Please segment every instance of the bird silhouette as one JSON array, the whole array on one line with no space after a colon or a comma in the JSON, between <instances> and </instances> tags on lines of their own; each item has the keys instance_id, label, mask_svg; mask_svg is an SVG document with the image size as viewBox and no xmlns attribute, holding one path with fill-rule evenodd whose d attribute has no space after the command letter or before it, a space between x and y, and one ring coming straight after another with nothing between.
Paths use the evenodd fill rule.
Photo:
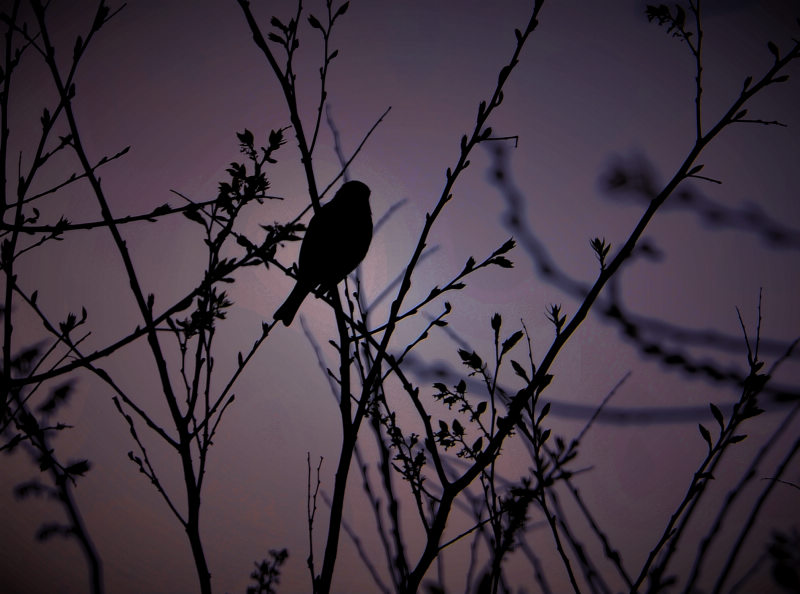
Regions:
<instances>
[{"instance_id":1,"label":"bird silhouette","mask_svg":"<svg viewBox=\"0 0 800 594\"><path fill-rule=\"evenodd\" d=\"M296 284L287 298L274 314L274 318L289 327L305 297L315 289L319 288L326 292L334 289L349 273L353 271L366 255L372 238L372 221L369 201L370 189L361 181L349 181L342 185L331 200L320 208L310 221L301 245L296 272Z\"/></svg>"}]
</instances>

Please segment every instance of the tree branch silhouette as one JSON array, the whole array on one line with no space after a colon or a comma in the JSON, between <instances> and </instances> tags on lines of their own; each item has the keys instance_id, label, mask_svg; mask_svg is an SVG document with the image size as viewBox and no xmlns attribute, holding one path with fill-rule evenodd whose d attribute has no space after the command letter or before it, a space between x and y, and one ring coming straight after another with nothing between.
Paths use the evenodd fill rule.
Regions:
<instances>
[{"instance_id":1,"label":"tree branch silhouette","mask_svg":"<svg viewBox=\"0 0 800 594\"><path fill-rule=\"evenodd\" d=\"M733 543L720 543L721 528L730 524L732 505L789 430L799 407L767 407L764 400L797 399L797 387L774 382L775 370L792 355L793 345L761 336L761 309L752 341L740 316L746 351L746 372L693 356L690 347L711 345L717 352L742 352L742 340L719 332L685 328L631 311L624 301L622 274L636 258L658 258L661 254L646 236L654 220L669 208L693 210L713 227L745 230L784 250L800 246L795 230L754 207L729 208L687 187L687 181L721 182L702 168L706 149L735 124L783 125L777 120L747 115L753 99L785 80L800 51L797 39L787 49L768 43L773 60L760 75L747 78L714 122L706 112L705 35L700 0L685 4L648 6L645 14L687 47L695 63L691 145L665 183L659 183L646 160L612 164L603 184L616 196L632 196L642 211L618 247L594 236L588 242L599 269L589 282L570 276L525 221L526 193L515 185L507 154L512 136L496 136L489 125L538 23L544 0L533 0L526 26L515 30L514 44L461 141L435 199L408 243L408 257L383 288L373 289L357 269L338 286L312 290L333 312L336 333L322 341L301 317L302 327L338 407L341 437L331 488L324 487L321 456L315 474L308 451L305 521L308 543L306 564L314 594L336 591L341 547L351 545L376 589L383 592L444 592L454 577L469 591L494 594L515 588L511 559L527 562L536 583L544 593L569 585L575 591L665 591L678 582L686 593L701 586L701 575L713 574L715 592L739 576L734 571L765 503L783 479L800 446L790 443L756 499ZM106 165L123 166L128 148L103 156L92 155L76 107L78 75L91 46L117 12L101 0L69 53L58 44L49 2L14 0L0 14L4 35L0 77L0 270L4 279L2 368L0 372L0 451L28 450L44 476L18 486L16 494L55 496L68 520L43 524L38 536L74 536L86 559L92 592L103 592L102 564L72 489L90 467L88 460L66 461L54 442L61 430L87 431L56 420L84 368L100 379L134 444L127 455L186 533L201 593L212 593L211 569L201 534L201 504L211 447L235 398L245 369L253 370L274 327L270 321L255 325L243 348L226 345L219 329L233 309L236 283L256 265L273 277L300 278L299 268L282 263L282 247L302 237L306 212L320 213L324 196L341 183L391 108L377 118L348 157L329 108L338 26L351 5L325 0L320 11L307 12L298 0L288 20L272 16L263 28L247 0L237 0L239 11L281 95L290 125L270 131L262 147L248 128L236 133L242 158L230 163L214 197L199 199L172 189L186 204L164 203L148 212L114 216L117 200L99 178ZM604 422L636 424L682 422L698 420L701 452L694 469L641 566L634 569L600 521L582 478L592 470L583 460L588 431ZM668 367L740 389L735 403L635 409L610 404L630 374L588 405L543 395L557 380L555 363L593 310L643 355ZM130 329L104 343L91 343L101 322L84 307L57 316L52 305L24 273L33 256L80 232L110 235L139 322L118 321ZM543 279L579 302L573 311L552 302L545 311L553 336L537 349L523 319L509 328L499 313L489 314L486 344L473 346L451 327L459 293L490 267L511 268L510 252L519 243ZM467 254L464 265L419 288L420 264L437 251L440 218L458 204L456 189L480 144L491 147L489 181L507 205L504 223L513 236L483 258ZM177 214L190 223L204 260L202 273L169 304L147 290L130 236L144 223L157 225ZM309 196L290 222L261 225L258 240L242 230L245 210L282 197L269 194L268 171L291 126ZM10 92L23 59L45 65L56 94L47 99L35 133L21 139L25 152L12 158ZM718 474L746 436L741 430L763 407L780 417L696 544L691 541ZM150 386L124 383L114 365L135 343L147 349L148 362L134 372L157 382L158 403L143 399ZM248 592L275 592L289 550L273 548L252 574ZM75 222L58 213L57 198L81 188L100 211L100 218ZM307 32L316 45L319 80L306 103L298 76ZM359 477L365 517L374 524L375 534L362 533L346 513ZM679 546L697 544L697 554L688 576L675 576ZM446 364L426 350L436 335L454 342ZM321 182L322 151L332 148L340 168ZM556 434L558 416L583 420L573 437ZM375 233L392 223L403 201L393 203L373 227ZM465 571L445 576L446 561L467 551ZM23 333L32 318L44 338L35 344ZM323 530L317 514L320 496L330 512ZM168 472L170 456L180 467L178 486ZM722 566L711 568L712 553L724 549ZM58 169L62 160L76 162L73 172ZM790 545L782 535L770 550ZM333 147L321 121L326 113ZM765 372L766 355L779 357ZM155 406L166 405L167 421ZM551 571L562 581L550 586Z\"/></svg>"}]
</instances>

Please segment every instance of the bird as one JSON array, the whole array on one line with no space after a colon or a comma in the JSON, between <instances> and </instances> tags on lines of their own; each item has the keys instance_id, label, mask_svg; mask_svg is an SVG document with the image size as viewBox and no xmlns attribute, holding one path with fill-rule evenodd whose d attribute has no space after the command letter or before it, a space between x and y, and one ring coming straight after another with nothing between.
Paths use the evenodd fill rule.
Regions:
<instances>
[{"instance_id":1,"label":"bird","mask_svg":"<svg viewBox=\"0 0 800 594\"><path fill-rule=\"evenodd\" d=\"M369 199L371 191L363 182L353 180L344 183L331 200L321 207L309 222L301 246L296 271L296 284L284 302L275 312L273 318L289 326L307 295L318 288L326 292L332 290L351 272L356 268L366 255L371 242L373 229Z\"/></svg>"}]
</instances>

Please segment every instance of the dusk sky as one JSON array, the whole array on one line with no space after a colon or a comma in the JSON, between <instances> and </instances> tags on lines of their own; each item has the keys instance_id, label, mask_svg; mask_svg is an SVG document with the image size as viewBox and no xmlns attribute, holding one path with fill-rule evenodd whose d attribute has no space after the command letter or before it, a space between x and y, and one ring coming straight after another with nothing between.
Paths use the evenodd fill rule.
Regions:
<instances>
[{"instance_id":1,"label":"dusk sky","mask_svg":"<svg viewBox=\"0 0 800 594\"><path fill-rule=\"evenodd\" d=\"M686 45L646 19L644 0L547 2L489 123L495 135L519 138L477 146L427 244L434 249L415 272L407 307L459 273L470 255L480 262L512 236L514 269L491 267L469 276L466 288L439 299L399 328L389 350L397 355L449 301L453 308L448 328L434 330L409 363L422 397L443 419L453 415L433 400L435 380L453 384L468 373L456 353L461 346L493 358L492 314L502 314L504 337L526 324L537 363L554 338L545 308L559 302L569 319L580 302L568 286L591 286L600 269L588 241L603 236L617 251L647 206L638 196L608 192L608 172L618 166L649 167L658 189L671 177L694 143L694 62ZM231 161L242 160L235 133L248 128L263 145L270 130L290 126L282 92L236 1L130 1L93 39L76 75L76 116L90 161L131 147L128 154L98 170L114 217L146 213L165 203L184 204L171 189L198 201L213 199ZM397 207L377 231L359 274L369 304L403 271L459 153L459 138L473 128L478 104L489 97L515 46L514 29L527 25L533 3L520 0L355 0L333 29L330 48L339 50L328 71L328 105L347 156L388 107L392 106L348 171L370 187L373 221ZM800 334L800 63L793 63L788 82L770 86L748 105L750 119L778 120L787 127L741 123L725 130L700 158L704 175L723 182L683 182L700 206L716 204L729 215L713 225L693 208L669 199L644 236L661 258L638 258L624 266L615 289L629 313L680 329L709 330L739 342L739 348L724 349L665 338L670 346L703 363L745 374L747 359L736 307L753 337L761 288L763 356L767 369ZM201 529L215 592L245 592L254 563L273 549L288 548L279 592L310 592L306 515L307 453L315 467L322 455L321 493L332 493L341 435L338 408L314 349L321 349L327 366L337 370L335 314L324 302L308 297L291 327L276 326L235 385L236 400L224 414L210 452L201 511ZM582 443L574 468L582 495L634 574L659 536L707 449L696 424L717 428L707 403L727 411L740 394L736 386L689 376L644 354L604 317L592 313L559 355L543 398L553 403L549 426L567 441L575 437L609 391L631 372ZM198 582L185 532L150 483L126 457L136 446L106 384L85 370L75 374L75 395L56 418L74 427L53 441L63 458L87 458L93 466L73 492L103 563L107 593L195 592ZM20 260L17 280L55 321L87 308L85 352L103 348L142 324L118 252L106 229L71 232ZM798 0L704 0L704 127L714 124L737 96L747 75L759 78L773 62L768 40L785 52L800 35ZM62 520L63 510L50 500L14 499L13 487L39 472L23 450L0 460L0 593L87 592L86 564L73 540L35 541L41 523ZM145 293L156 294L155 310L160 312L200 282L206 263L201 234L184 216L121 227ZM293 281L274 267L240 269L228 290L235 304L217 327L216 382L227 378L291 289ZM5 165L11 196L16 191L17 157L29 164L39 132L42 107L54 108L57 96L39 55L25 54L11 91L9 160ZM260 243L264 224L290 221L310 203L293 132L266 171L275 199L245 211L238 231ZM792 406L763 397L766 413L742 429L750 438L731 447L699 515L711 518L727 492ZM97 363L160 422L169 420L145 338ZM769 501L733 576L737 580L762 556L772 529L800 529L800 462L794 460ZM296 67L301 115L310 129L319 99L320 36L303 16ZM92 24L95 1L53 2L48 23L64 69L76 38ZM41 223L99 221L99 209L88 187L75 185L40 205ZM362 538L380 573L385 564L354 464L344 519ZM349 537L342 533L333 592L378 592ZM547 529L532 528L528 543L540 556L554 592L571 591ZM167 487L183 503L178 458L142 426L140 431ZM491 182L492 147L505 146L507 176L524 201L518 224L510 220L508 198ZM318 184L325 188L341 169L324 117L314 161ZM18 301L13 338L18 351L47 338L40 321ZM464 592L467 541L446 552L443 578L449 592ZM288 23L296 2L251 0L252 10L266 35L272 14ZM531 463L517 437L503 447L506 478L517 481ZM530 565L518 554L509 562L512 591L538 592ZM800 432L797 418L757 477L767 479ZM800 367L796 353L774 376L775 385L798 393ZM707 525L700 521L678 553L677 567L688 569ZM545 247L563 281L543 277L526 237ZM78 167L72 157L58 160L36 186L43 190ZM314 542L321 560L329 510L321 494ZM765 484L757 479L736 513L744 517ZM384 323L391 299L383 298L370 313L373 327ZM415 561L421 541L417 526L408 528L408 555ZM287 267L297 259L298 244L289 242L276 256ZM511 395L523 386L509 367L499 377ZM774 589L766 564L749 585ZM398 389L398 416L413 416L413 407ZM303 14L324 15L324 1L307 0ZM470 525L468 516L455 514L450 538ZM782 231L785 242L771 245L764 237L769 229ZM616 592L625 587L608 567L601 569ZM165 331L161 339L175 364L178 350ZM373 441L366 426L361 436L371 465ZM523 340L512 358L528 361ZM437 380L432 369L449 369L453 375Z\"/></svg>"}]
</instances>

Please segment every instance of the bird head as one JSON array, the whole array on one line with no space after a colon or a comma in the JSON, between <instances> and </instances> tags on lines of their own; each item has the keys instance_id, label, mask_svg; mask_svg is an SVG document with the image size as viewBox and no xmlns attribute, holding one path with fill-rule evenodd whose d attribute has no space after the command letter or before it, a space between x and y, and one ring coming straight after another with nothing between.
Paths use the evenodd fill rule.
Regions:
<instances>
[{"instance_id":1,"label":"bird head","mask_svg":"<svg viewBox=\"0 0 800 594\"><path fill-rule=\"evenodd\" d=\"M334 197L335 199L341 196L345 196L349 200L367 201L371 193L368 186L362 182L354 180L353 181L349 181L342 185Z\"/></svg>"}]
</instances>

